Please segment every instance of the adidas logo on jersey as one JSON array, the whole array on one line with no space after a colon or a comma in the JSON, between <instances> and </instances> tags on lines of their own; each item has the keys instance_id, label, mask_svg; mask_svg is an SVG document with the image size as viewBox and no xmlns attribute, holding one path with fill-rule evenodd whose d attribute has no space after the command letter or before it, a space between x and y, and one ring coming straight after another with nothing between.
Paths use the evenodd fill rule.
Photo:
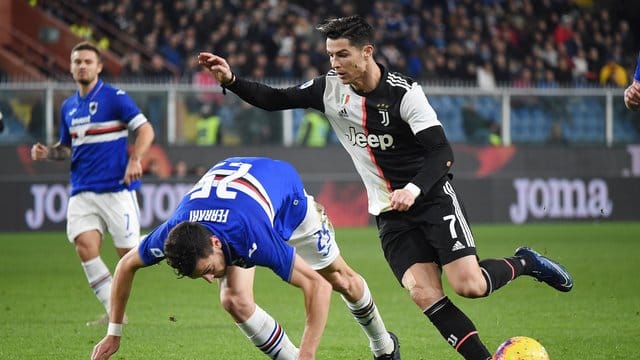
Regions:
<instances>
[{"instance_id":1,"label":"adidas logo on jersey","mask_svg":"<svg viewBox=\"0 0 640 360\"><path fill-rule=\"evenodd\" d=\"M454 245L453 246L451 251L456 251L464 249L465 247L460 241L456 241Z\"/></svg>"},{"instance_id":2,"label":"adidas logo on jersey","mask_svg":"<svg viewBox=\"0 0 640 360\"><path fill-rule=\"evenodd\" d=\"M338 113L339 116L344 118L348 118L349 117L348 114L347 110L344 108L342 108Z\"/></svg>"}]
</instances>

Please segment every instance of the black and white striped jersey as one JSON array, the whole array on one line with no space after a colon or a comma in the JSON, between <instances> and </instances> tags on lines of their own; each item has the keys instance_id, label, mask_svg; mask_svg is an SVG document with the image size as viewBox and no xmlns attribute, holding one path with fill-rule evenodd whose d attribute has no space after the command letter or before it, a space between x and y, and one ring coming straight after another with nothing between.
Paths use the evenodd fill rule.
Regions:
<instances>
[{"instance_id":1,"label":"black and white striped jersey","mask_svg":"<svg viewBox=\"0 0 640 360\"><path fill-rule=\"evenodd\" d=\"M374 215L390 210L390 195L392 191L403 187L413 179L425 163L425 149L416 139L415 134L427 128L441 125L434 110L430 105L420 85L411 79L398 73L390 72L380 64L382 75L381 80L377 88L368 93L357 93L351 86L343 84L334 71L308 81L301 85L284 89L275 89L262 84L239 79L228 88L249 103L267 110L280 110L294 108L314 108L324 113L330 122L343 147L348 151L358 172L362 178L368 194L369 212Z\"/></svg>"}]
</instances>

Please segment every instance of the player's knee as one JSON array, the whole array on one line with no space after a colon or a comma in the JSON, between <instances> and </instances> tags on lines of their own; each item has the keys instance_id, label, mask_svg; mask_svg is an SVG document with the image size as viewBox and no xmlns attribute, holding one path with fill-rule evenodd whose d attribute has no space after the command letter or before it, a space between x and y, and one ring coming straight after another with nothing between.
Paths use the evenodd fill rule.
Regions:
<instances>
[{"instance_id":1,"label":"player's knee","mask_svg":"<svg viewBox=\"0 0 640 360\"><path fill-rule=\"evenodd\" d=\"M451 282L451 286L454 291L459 295L468 298L476 298L485 296L486 290L486 284L484 278L472 276L468 276L458 280Z\"/></svg>"},{"instance_id":2,"label":"player's knee","mask_svg":"<svg viewBox=\"0 0 640 360\"><path fill-rule=\"evenodd\" d=\"M96 257L100 255L100 251L99 242L96 242L91 239L81 237L77 237L74 241L75 250L78 255L83 261L87 261Z\"/></svg>"},{"instance_id":3,"label":"player's knee","mask_svg":"<svg viewBox=\"0 0 640 360\"><path fill-rule=\"evenodd\" d=\"M348 278L343 274L339 272L334 272L324 276L327 281L331 284L333 290L343 295L348 295L352 287L350 282Z\"/></svg>"},{"instance_id":4,"label":"player's knee","mask_svg":"<svg viewBox=\"0 0 640 360\"><path fill-rule=\"evenodd\" d=\"M221 304L226 311L236 319L249 318L254 308L254 301L250 297L244 296L237 294L221 294Z\"/></svg>"},{"instance_id":5,"label":"player's knee","mask_svg":"<svg viewBox=\"0 0 640 360\"><path fill-rule=\"evenodd\" d=\"M422 309L426 309L444 296L443 290L439 289L430 289L415 285L408 290L411 297L413 301L416 305Z\"/></svg>"}]
</instances>

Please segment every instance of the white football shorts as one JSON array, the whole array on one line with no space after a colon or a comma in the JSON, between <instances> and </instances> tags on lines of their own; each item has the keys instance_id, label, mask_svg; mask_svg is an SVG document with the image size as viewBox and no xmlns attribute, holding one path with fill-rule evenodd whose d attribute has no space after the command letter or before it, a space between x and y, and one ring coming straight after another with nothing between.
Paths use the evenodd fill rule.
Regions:
<instances>
[{"instance_id":1,"label":"white football shorts","mask_svg":"<svg viewBox=\"0 0 640 360\"><path fill-rule=\"evenodd\" d=\"M124 190L119 192L105 193L82 192L73 196L69 200L67 212L67 234L69 241L73 243L75 238L82 233L91 230L97 230L104 235L106 230L110 233L116 248L131 248L138 245L140 237L139 207L135 191Z\"/></svg>"},{"instance_id":2,"label":"white football shorts","mask_svg":"<svg viewBox=\"0 0 640 360\"><path fill-rule=\"evenodd\" d=\"M296 228L288 242L290 245L296 248L296 252L315 270L319 270L328 266L337 258L340 253L338 246L335 240L335 231L322 206L314 200L313 196L307 195L307 212L305 217L301 224Z\"/></svg>"}]
</instances>

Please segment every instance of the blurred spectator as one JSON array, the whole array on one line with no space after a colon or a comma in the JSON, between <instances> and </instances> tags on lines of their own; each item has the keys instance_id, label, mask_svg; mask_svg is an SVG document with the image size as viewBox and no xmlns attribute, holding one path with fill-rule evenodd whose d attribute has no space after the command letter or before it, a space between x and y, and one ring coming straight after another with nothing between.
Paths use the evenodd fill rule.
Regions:
<instances>
[{"instance_id":1,"label":"blurred spectator","mask_svg":"<svg viewBox=\"0 0 640 360\"><path fill-rule=\"evenodd\" d=\"M151 61L151 67L147 73L148 77L155 81L161 81L165 82L171 79L173 75L166 67L164 58L158 54L153 54Z\"/></svg>"},{"instance_id":2,"label":"blurred spectator","mask_svg":"<svg viewBox=\"0 0 640 360\"><path fill-rule=\"evenodd\" d=\"M278 113L273 112L269 112L250 105L245 102L241 102L239 110L234 118L234 123L240 131L241 143L245 145L258 145L281 144L282 122Z\"/></svg>"},{"instance_id":3,"label":"blurred spectator","mask_svg":"<svg viewBox=\"0 0 640 360\"><path fill-rule=\"evenodd\" d=\"M619 64L613 57L610 57L607 62L600 71L599 78L599 82L601 86L610 86L623 88L628 85L628 77L626 69Z\"/></svg>"},{"instance_id":4,"label":"blurred spectator","mask_svg":"<svg viewBox=\"0 0 640 360\"><path fill-rule=\"evenodd\" d=\"M219 83L211 73L199 67L199 71L194 74L192 83L196 86L202 87L197 96L199 101L204 104L209 104L213 103L220 104L224 101L224 96L219 90Z\"/></svg>"},{"instance_id":5,"label":"blurred spectator","mask_svg":"<svg viewBox=\"0 0 640 360\"><path fill-rule=\"evenodd\" d=\"M201 165L197 165L193 168L192 172L193 174L196 178L200 178L205 174L206 174L209 168L207 166Z\"/></svg>"},{"instance_id":6,"label":"blurred spectator","mask_svg":"<svg viewBox=\"0 0 640 360\"><path fill-rule=\"evenodd\" d=\"M0 130L0 143L16 143L29 141L33 141L26 130L24 124L15 115L11 105L6 99L4 92L0 98L0 126L3 130Z\"/></svg>"},{"instance_id":7,"label":"blurred spectator","mask_svg":"<svg viewBox=\"0 0 640 360\"><path fill-rule=\"evenodd\" d=\"M92 39L93 31L90 25L89 26L90 22L88 18L84 17L79 22L71 24L69 28L72 33L84 40L91 41Z\"/></svg>"},{"instance_id":8,"label":"blurred spectator","mask_svg":"<svg viewBox=\"0 0 640 360\"><path fill-rule=\"evenodd\" d=\"M481 66L477 67L477 84L481 89L488 90L492 90L496 88L496 82L491 64L489 61L485 61Z\"/></svg>"},{"instance_id":9,"label":"blurred spectator","mask_svg":"<svg viewBox=\"0 0 640 360\"><path fill-rule=\"evenodd\" d=\"M179 160L174 166L174 172L173 174L175 179L185 179L187 178L189 174L189 170L187 162L183 160Z\"/></svg>"},{"instance_id":10,"label":"blurred spectator","mask_svg":"<svg viewBox=\"0 0 640 360\"><path fill-rule=\"evenodd\" d=\"M528 88L533 87L535 86L533 80L531 70L527 68L523 68L525 69L522 69L519 76L514 80L513 85L514 87L521 88Z\"/></svg>"},{"instance_id":11,"label":"blurred spectator","mask_svg":"<svg viewBox=\"0 0 640 360\"><path fill-rule=\"evenodd\" d=\"M142 81L145 75L145 72L142 66L142 62L140 52L130 51L123 59L124 65L119 76L123 79L129 81Z\"/></svg>"},{"instance_id":12,"label":"blurred spectator","mask_svg":"<svg viewBox=\"0 0 640 360\"><path fill-rule=\"evenodd\" d=\"M474 144L488 144L490 141L490 135L491 133L490 128L493 122L491 120L484 117L477 111L472 101L468 101L463 104L461 110L463 122L463 127L467 142Z\"/></svg>"},{"instance_id":13,"label":"blurred spectator","mask_svg":"<svg viewBox=\"0 0 640 360\"><path fill-rule=\"evenodd\" d=\"M219 116L215 112L214 104L203 104L200 111L199 117L196 122L196 128L197 132L196 141L196 145L215 145L220 144L222 131L221 130L221 121Z\"/></svg>"},{"instance_id":14,"label":"blurred spectator","mask_svg":"<svg viewBox=\"0 0 640 360\"><path fill-rule=\"evenodd\" d=\"M575 84L579 86L584 84L587 82L588 64L586 57L585 51L583 49L579 49L576 54L572 59L573 64L574 66L572 72L573 79Z\"/></svg>"},{"instance_id":15,"label":"blurred spectator","mask_svg":"<svg viewBox=\"0 0 640 360\"><path fill-rule=\"evenodd\" d=\"M312 147L325 147L327 144L331 134L331 127L327 118L321 113L314 110L307 110L298 129L296 137L296 144L301 146Z\"/></svg>"},{"instance_id":16,"label":"blurred spectator","mask_svg":"<svg viewBox=\"0 0 640 360\"><path fill-rule=\"evenodd\" d=\"M180 44L183 39L181 33L172 33L168 30L162 43L159 47L159 51L166 61L182 69L183 63L183 57L179 50Z\"/></svg>"},{"instance_id":17,"label":"blurred spectator","mask_svg":"<svg viewBox=\"0 0 640 360\"><path fill-rule=\"evenodd\" d=\"M564 146L568 145L568 141L564 135L562 125L560 122L554 122L551 127L549 137L546 142L547 145L557 145Z\"/></svg>"}]
</instances>

